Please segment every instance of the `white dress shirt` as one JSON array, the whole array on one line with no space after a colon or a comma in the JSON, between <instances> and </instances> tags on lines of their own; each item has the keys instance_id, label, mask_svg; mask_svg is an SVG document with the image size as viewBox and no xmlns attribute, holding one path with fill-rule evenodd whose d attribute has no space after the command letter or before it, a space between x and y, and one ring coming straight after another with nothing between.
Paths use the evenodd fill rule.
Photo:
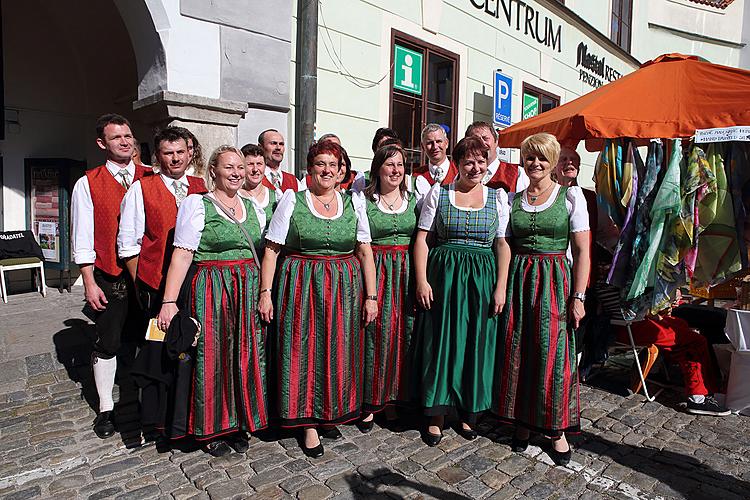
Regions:
<instances>
[{"instance_id":1,"label":"white dress shirt","mask_svg":"<svg viewBox=\"0 0 750 500\"><path fill-rule=\"evenodd\" d=\"M428 164L428 170L431 177L432 177L436 184L441 184L449 172L450 166L450 161L447 156L440 165L436 165ZM425 197L432 187L425 177L420 176L415 179L415 191L418 201ZM438 168L440 171L438 176Z\"/></svg>"},{"instance_id":2,"label":"white dress shirt","mask_svg":"<svg viewBox=\"0 0 750 500\"><path fill-rule=\"evenodd\" d=\"M74 262L79 265L91 264L95 262L96 258L94 247L94 210L88 177L84 174L75 184L71 197L71 212L72 234L71 249ZM118 183L121 179L118 173L122 167L108 160L105 165L107 169ZM129 175L128 181L132 183L135 175L135 166L131 159L126 168Z\"/></svg>"},{"instance_id":3,"label":"white dress shirt","mask_svg":"<svg viewBox=\"0 0 750 500\"><path fill-rule=\"evenodd\" d=\"M145 230L145 212L142 187L140 180L133 183L123 199L121 206L120 224L117 239L118 257L122 259L128 258L140 254L142 241ZM178 179L174 179L162 173L159 176L171 194L175 196L174 180L182 185L186 196L189 188L188 176L184 174Z\"/></svg>"},{"instance_id":4,"label":"white dress shirt","mask_svg":"<svg viewBox=\"0 0 750 500\"><path fill-rule=\"evenodd\" d=\"M275 185L277 189L281 190L281 184L283 181L283 177L284 171L280 168L275 170L267 166L264 173L267 179L270 183ZM305 189L306 188L300 183L304 183L304 179L301 181L295 177L297 191ZM276 172L279 176L279 183L278 185L274 183L273 176ZM293 175L288 173L286 174Z\"/></svg>"}]
</instances>

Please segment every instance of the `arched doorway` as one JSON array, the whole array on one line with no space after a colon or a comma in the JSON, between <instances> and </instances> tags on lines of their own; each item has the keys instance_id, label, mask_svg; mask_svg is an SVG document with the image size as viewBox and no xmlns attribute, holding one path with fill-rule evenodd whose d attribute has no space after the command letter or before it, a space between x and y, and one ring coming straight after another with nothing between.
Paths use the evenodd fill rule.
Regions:
<instances>
[{"instance_id":1,"label":"arched doorway","mask_svg":"<svg viewBox=\"0 0 750 500\"><path fill-rule=\"evenodd\" d=\"M1 142L2 166L2 212L0 230L36 229L32 217L50 215L66 200L54 198L34 205L31 194L35 180L30 179L30 167L35 160L44 159L50 167L75 170L59 177L58 182L73 183L84 168L99 165L104 157L96 146L94 125L97 117L106 112L120 113L132 120L134 133L141 143L150 142L151 128L133 116L133 102L139 98L139 84L144 83L158 88L160 83L159 66L153 62L163 57L163 53L149 45L160 43L145 3L140 1L119 2L115 0L69 0L50 2L41 0L2 3L2 54L4 66L3 86L5 117L5 134ZM139 65L132 39L140 43L139 49L152 55ZM58 222L63 229L68 222L65 215ZM132 33L128 26L138 24L138 33ZM64 247L70 243L60 238L57 245Z\"/></svg>"}]
</instances>

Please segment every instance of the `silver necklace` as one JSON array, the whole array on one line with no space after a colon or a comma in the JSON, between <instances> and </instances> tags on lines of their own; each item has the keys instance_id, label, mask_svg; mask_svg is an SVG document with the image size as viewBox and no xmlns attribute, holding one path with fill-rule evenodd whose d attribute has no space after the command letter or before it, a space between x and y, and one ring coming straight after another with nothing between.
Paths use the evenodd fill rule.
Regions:
<instances>
[{"instance_id":1,"label":"silver necklace","mask_svg":"<svg viewBox=\"0 0 750 500\"><path fill-rule=\"evenodd\" d=\"M381 195L381 198L391 212L396 211L395 204L399 199L400 197L400 194L392 201L394 202L388 202L384 195Z\"/></svg>"},{"instance_id":2,"label":"silver necklace","mask_svg":"<svg viewBox=\"0 0 750 500\"><path fill-rule=\"evenodd\" d=\"M330 211L331 207L330 207L336 196L335 192L332 197L327 203L325 202L319 197L315 194L311 192L311 193L323 206L326 211Z\"/></svg>"},{"instance_id":3,"label":"silver necklace","mask_svg":"<svg viewBox=\"0 0 750 500\"><path fill-rule=\"evenodd\" d=\"M529 194L528 191L526 193L527 197L530 202L531 203L535 203L539 197L543 195L553 187L555 183L551 181L550 185L541 192L535 196Z\"/></svg>"}]
</instances>

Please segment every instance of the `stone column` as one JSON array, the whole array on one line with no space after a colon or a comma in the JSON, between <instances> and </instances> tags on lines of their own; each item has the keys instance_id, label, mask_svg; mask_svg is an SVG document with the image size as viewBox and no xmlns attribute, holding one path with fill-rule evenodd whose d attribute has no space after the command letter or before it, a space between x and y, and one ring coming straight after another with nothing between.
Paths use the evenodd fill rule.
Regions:
<instances>
[{"instance_id":1,"label":"stone column","mask_svg":"<svg viewBox=\"0 0 750 500\"><path fill-rule=\"evenodd\" d=\"M167 91L160 91L150 96L133 102L133 108L136 114L144 121L156 129L168 126L181 126L187 128L196 135L203 149L204 158L207 160L215 148L226 143L237 147L237 125L244 116L248 109L247 103L229 100L209 98Z\"/></svg>"}]
</instances>

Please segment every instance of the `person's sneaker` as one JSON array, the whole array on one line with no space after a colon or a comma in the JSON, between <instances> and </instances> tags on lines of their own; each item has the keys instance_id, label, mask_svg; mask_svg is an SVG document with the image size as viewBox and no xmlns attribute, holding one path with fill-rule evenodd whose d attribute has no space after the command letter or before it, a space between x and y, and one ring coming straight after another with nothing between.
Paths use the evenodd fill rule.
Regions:
<instances>
[{"instance_id":1,"label":"person's sneaker","mask_svg":"<svg viewBox=\"0 0 750 500\"><path fill-rule=\"evenodd\" d=\"M725 407L719 404L713 396L706 396L703 403L696 403L688 399L686 411L689 413L697 415L724 416L731 415L731 411Z\"/></svg>"},{"instance_id":2,"label":"person's sneaker","mask_svg":"<svg viewBox=\"0 0 750 500\"><path fill-rule=\"evenodd\" d=\"M657 346L651 345L641 349L638 355L644 379L647 379L649 374L657 359L659 354L659 350ZM630 388L635 395L642 389L642 382L635 361L634 361L632 366L630 382Z\"/></svg>"}]
</instances>

